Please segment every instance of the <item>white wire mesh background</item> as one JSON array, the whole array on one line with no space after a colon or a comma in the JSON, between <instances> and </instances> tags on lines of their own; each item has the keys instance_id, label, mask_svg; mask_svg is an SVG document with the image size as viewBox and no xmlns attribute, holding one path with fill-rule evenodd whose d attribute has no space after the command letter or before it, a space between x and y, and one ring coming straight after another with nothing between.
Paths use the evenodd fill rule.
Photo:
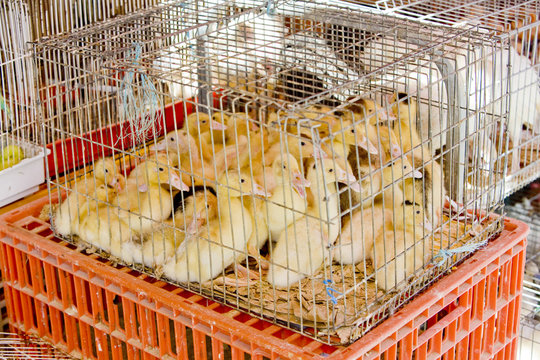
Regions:
<instances>
[{"instance_id":1,"label":"white wire mesh background","mask_svg":"<svg viewBox=\"0 0 540 360\"><path fill-rule=\"evenodd\" d=\"M507 116L505 77L490 72L493 67L501 69L509 44L469 29L449 29L309 2L198 2L162 4L38 43L35 50L44 95L40 111L46 138L59 141L53 152L56 162L49 168L52 223L57 234L86 248L194 291L330 343L348 343L370 329L476 249L501 228L500 218L492 215L501 208L505 159L501 128ZM66 191L70 197L60 206L56 204Z\"/></svg>"},{"instance_id":2,"label":"white wire mesh background","mask_svg":"<svg viewBox=\"0 0 540 360\"><path fill-rule=\"evenodd\" d=\"M530 185L516 192L505 201L505 209L508 216L526 222L530 227L530 232L528 237L527 254L524 279L524 288L522 304L520 343L518 353L518 358L522 360L536 359L540 346L540 240L540 181L535 181Z\"/></svg>"},{"instance_id":3,"label":"white wire mesh background","mask_svg":"<svg viewBox=\"0 0 540 360\"><path fill-rule=\"evenodd\" d=\"M505 182L506 194L509 195L536 178L540 170L539 152L540 142L540 128L538 78L539 69L538 50L540 4L536 1L495 1L491 0L479 1L447 0L436 1L416 0L404 0L398 1L390 0L372 1L350 0L351 3L361 4L386 14L412 19L424 23L433 23L453 27L469 28L473 27L481 31L498 33L509 40L515 50L507 60L511 67L509 90L509 99L510 105L508 122L505 129L509 144L508 176Z\"/></svg>"}]
</instances>

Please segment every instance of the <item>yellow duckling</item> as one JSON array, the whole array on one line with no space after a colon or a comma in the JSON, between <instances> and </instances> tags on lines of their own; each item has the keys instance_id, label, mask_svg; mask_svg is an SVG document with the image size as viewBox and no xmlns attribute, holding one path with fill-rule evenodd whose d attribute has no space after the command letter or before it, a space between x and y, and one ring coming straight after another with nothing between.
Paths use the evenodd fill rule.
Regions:
<instances>
[{"instance_id":1,"label":"yellow duckling","mask_svg":"<svg viewBox=\"0 0 540 360\"><path fill-rule=\"evenodd\" d=\"M394 130L397 136L401 141L401 147L404 153L408 155L414 150L413 155L418 156L431 157L431 153L427 147L427 145L423 145L420 137L416 128L417 108L416 101L404 93L399 93L394 95L390 101L392 104L392 113L399 119L394 124ZM426 147L425 152L423 147Z\"/></svg>"},{"instance_id":2,"label":"yellow duckling","mask_svg":"<svg viewBox=\"0 0 540 360\"><path fill-rule=\"evenodd\" d=\"M220 177L217 189L217 195L219 207L218 217L209 221L208 226L202 228L196 235L185 240L179 247L174 256L169 259L163 267L164 273L168 278L181 282L194 282L203 283L216 277L226 268L234 263L239 254L246 252L246 245L253 229L253 222L251 216L243 204L242 197L250 194L265 196L265 192L259 185L252 182L247 175L235 171L231 171Z\"/></svg>"},{"instance_id":3,"label":"yellow duckling","mask_svg":"<svg viewBox=\"0 0 540 360\"><path fill-rule=\"evenodd\" d=\"M416 168L423 176L417 179L407 179L403 184L403 191L405 200L408 200L422 204L427 218L434 227L438 227L442 220L442 213L446 196L446 190L444 184L444 174L441 166L434 158L423 159L414 157L413 160Z\"/></svg>"},{"instance_id":4,"label":"yellow duckling","mask_svg":"<svg viewBox=\"0 0 540 360\"><path fill-rule=\"evenodd\" d=\"M194 236L208 220L217 218L217 199L211 192L199 191L186 199L183 210L180 210L175 213L173 219L165 221L163 226L161 226L154 232L145 236L142 242L134 241L126 243L127 248L126 252L133 254L133 262L140 263L152 268L155 268L163 265L167 259L171 257L186 237Z\"/></svg>"},{"instance_id":5,"label":"yellow duckling","mask_svg":"<svg viewBox=\"0 0 540 360\"><path fill-rule=\"evenodd\" d=\"M333 255L334 259L340 263L345 265L350 264L356 264L368 259L372 260L373 247L374 241L387 223L393 221L393 212L379 204L353 210L352 215L345 216L343 220L343 226L341 236L334 250Z\"/></svg>"},{"instance_id":6,"label":"yellow duckling","mask_svg":"<svg viewBox=\"0 0 540 360\"><path fill-rule=\"evenodd\" d=\"M430 255L429 243L429 239L424 239L424 230L426 234L432 231L432 227L429 221L425 218L422 205L406 201L401 206L397 206L394 213L394 217L392 222L386 224L383 231L379 233L374 242L372 257L376 271L376 282L379 289L386 291L393 289L416 271L424 266Z\"/></svg>"},{"instance_id":7,"label":"yellow duckling","mask_svg":"<svg viewBox=\"0 0 540 360\"><path fill-rule=\"evenodd\" d=\"M112 187L117 188L122 185L123 178L119 175L119 168L116 164L114 158L101 158L95 162L92 173L85 174L84 178L76 180L68 191L68 195L55 212L53 222L54 229L58 234L66 236L77 233L81 215L78 213L82 210L87 199L96 198L95 189L103 184Z\"/></svg>"},{"instance_id":8,"label":"yellow duckling","mask_svg":"<svg viewBox=\"0 0 540 360\"><path fill-rule=\"evenodd\" d=\"M272 252L271 263L268 271L267 280L270 284L280 288L286 288L308 276L313 275L324 262L330 261L329 256L331 252L328 247L332 246L338 236L340 230L339 201L337 182L349 183L354 180L349 177L345 170L339 167L330 159L312 160L308 162L307 176L311 186L309 190L310 196L310 202L307 212L308 216L302 217L287 227L280 235L276 245Z\"/></svg>"},{"instance_id":9,"label":"yellow duckling","mask_svg":"<svg viewBox=\"0 0 540 360\"><path fill-rule=\"evenodd\" d=\"M182 191L188 191L190 187L183 183L178 173L165 166L148 161L137 166L144 167L142 171L144 175L140 180L133 182L128 176L128 181L125 189L120 193L114 205L118 205L120 209L118 215L120 219L130 226L131 231L141 234L146 234L150 232L161 222L165 220L171 215L172 209L172 188ZM161 185L169 185L165 190Z\"/></svg>"},{"instance_id":10,"label":"yellow duckling","mask_svg":"<svg viewBox=\"0 0 540 360\"><path fill-rule=\"evenodd\" d=\"M347 108L360 115L362 119L367 119L367 121L370 125L374 125L378 124L383 123L391 119L386 110L382 107L375 101L371 99L363 98L352 102ZM352 101L352 99L349 100Z\"/></svg>"},{"instance_id":11,"label":"yellow duckling","mask_svg":"<svg viewBox=\"0 0 540 360\"><path fill-rule=\"evenodd\" d=\"M404 199L402 188L404 180L412 178L419 179L423 177L422 173L415 169L413 167L406 157L395 159L392 163L386 165L382 170L382 175L381 177L382 181L381 186L383 193L383 200L384 206L391 209L403 203Z\"/></svg>"},{"instance_id":12,"label":"yellow duckling","mask_svg":"<svg viewBox=\"0 0 540 360\"><path fill-rule=\"evenodd\" d=\"M305 187L310 186L310 182L304 178L300 170L297 160L291 154L284 154L282 159L281 157L275 159L272 165L272 174L275 180L275 186L269 199L267 206L267 223L272 240L277 239L282 232L297 218L303 216L306 210L306 194Z\"/></svg>"}]
</instances>

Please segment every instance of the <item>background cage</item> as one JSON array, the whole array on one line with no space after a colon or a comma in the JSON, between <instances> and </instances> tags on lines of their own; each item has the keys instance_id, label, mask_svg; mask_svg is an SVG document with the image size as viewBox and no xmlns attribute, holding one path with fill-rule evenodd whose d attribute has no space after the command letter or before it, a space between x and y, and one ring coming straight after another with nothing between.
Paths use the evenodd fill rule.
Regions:
<instances>
[{"instance_id":1,"label":"background cage","mask_svg":"<svg viewBox=\"0 0 540 360\"><path fill-rule=\"evenodd\" d=\"M497 38L469 29L451 29L309 2L264 3L234 1L167 3L36 43L35 48L41 93L45 94L39 109L45 138L55 140L49 165L50 210L43 210L50 215L56 234L102 255L176 282L188 289L330 343L348 343L382 321L417 292L429 285L501 229L502 221L495 213L500 209L505 161L500 123L508 116L504 78L489 81L469 75L485 72L493 62L499 64L506 44ZM335 223L364 209L373 211L375 200L392 205L413 165L423 180L410 180L422 190L407 204L425 215L411 223L423 238L398 256L420 252L427 257L417 261L405 280L397 277L396 265L370 269L366 260L349 266L328 260L330 251L346 253L345 243L321 248L322 260L293 291L280 290L255 279L267 275L260 252L248 254L246 246L224 245L200 233L211 221L212 210L224 217L239 186L241 201L260 205L263 210L276 205L292 230L330 232ZM184 244L218 247L220 251L251 258L246 262L236 259L229 263L206 281L181 281L166 266L156 267L169 245L173 250L174 267L178 264L176 247L185 236ZM288 165L275 176L276 182L292 176L304 187L312 171L310 194L325 202L338 195L342 206L330 215L322 207L310 214L305 203L296 209L291 188L285 190L281 203L270 196L268 180L260 165L271 149L264 138L266 131L274 137L274 164ZM187 194L159 187L157 213L142 213L142 199L151 204L149 172L169 172L155 181L158 186L173 182L173 173L179 173L175 186L196 185L204 197L193 202L193 213L167 223L175 202L188 205ZM120 237L128 234L116 249L112 242L88 241L74 229L89 214L97 214L96 229L108 229L101 235L112 240L112 228L119 227ZM362 174L359 160L349 162L340 157L346 150L345 137L352 133L357 158L360 145L367 153L368 167L374 164L369 157L378 153L380 165ZM131 198L135 205L122 204L115 185L131 177L138 195ZM302 146L309 148L311 171L302 164L291 170L289 154L297 150L303 161ZM319 177L320 171L341 170L341 181L350 185L330 190L325 176ZM219 156L232 175L239 163L248 163L241 178L216 176ZM405 151L404 126L416 123L421 139ZM232 237L246 236L246 212L239 206L237 233ZM289 274L307 275L289 265L270 260L269 268L280 266ZM396 236L400 213L390 211L393 227L387 237ZM265 217L253 220L251 233L267 230L256 221L270 221ZM67 195L76 200L72 206L60 207L56 203ZM354 186L370 190L353 201ZM392 128L399 132L396 142L382 133ZM193 131L192 139L179 130L185 122ZM383 154L395 150L390 143L401 149L383 162ZM198 222L207 223L192 234L189 226ZM440 183L425 181L428 173L439 177ZM244 188L242 182L259 182L260 187ZM203 136L210 136L207 149L201 152ZM371 121L376 135L371 143L368 125ZM255 162L258 136L262 159ZM62 73L62 80L52 85L48 80ZM177 137L160 139L161 135L172 130ZM407 156L415 159L404 174ZM372 190L377 175L382 189ZM217 206L208 201L224 194ZM67 227L62 231L60 219L68 218ZM213 119L215 128L201 131ZM207 154L210 166L199 166ZM87 188L100 181L109 186ZM340 241L347 229L339 227ZM192 258L205 254L197 248ZM150 243L146 258L142 249ZM451 199L446 200L443 183ZM215 237L224 238L221 228ZM396 129L395 121L405 121ZM393 171L401 166L401 176ZM153 228L147 235L142 228ZM419 113L429 114L423 121ZM219 150L220 139L226 146ZM124 225L117 220L124 215ZM405 208L404 198L398 205Z\"/></svg>"},{"instance_id":2,"label":"background cage","mask_svg":"<svg viewBox=\"0 0 540 360\"><path fill-rule=\"evenodd\" d=\"M540 126L538 122L539 103L538 82L538 16L540 9L537 1L495 1L491 0L470 2L458 0L428 1L421 0L415 1L361 1L351 0L350 3L361 4L386 14L412 19L424 23L439 24L445 26L465 28L474 28L487 33L497 33L515 49L515 53L507 59L511 67L510 71L509 96L510 107L507 126L504 130L508 139L509 160L508 165L508 175L505 182L506 196L538 177L539 169L538 157Z\"/></svg>"}]
</instances>

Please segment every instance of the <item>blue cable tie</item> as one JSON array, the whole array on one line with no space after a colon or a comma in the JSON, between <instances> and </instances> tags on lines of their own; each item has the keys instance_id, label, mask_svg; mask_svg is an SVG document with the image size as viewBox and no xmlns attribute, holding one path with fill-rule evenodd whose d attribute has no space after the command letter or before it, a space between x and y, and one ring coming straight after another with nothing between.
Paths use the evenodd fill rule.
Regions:
<instances>
[{"instance_id":1,"label":"blue cable tie","mask_svg":"<svg viewBox=\"0 0 540 360\"><path fill-rule=\"evenodd\" d=\"M267 14L270 15L274 15L275 13L275 8L274 1L272 0L268 0L267 3Z\"/></svg>"},{"instance_id":2,"label":"blue cable tie","mask_svg":"<svg viewBox=\"0 0 540 360\"><path fill-rule=\"evenodd\" d=\"M438 267L443 266L445 262L453 256L457 254L466 253L468 254L474 252L487 243L487 241L483 241L478 243L472 243L464 245L463 246L451 249L440 249L438 253L433 257L433 261L438 258L442 258L434 265Z\"/></svg>"},{"instance_id":3,"label":"blue cable tie","mask_svg":"<svg viewBox=\"0 0 540 360\"><path fill-rule=\"evenodd\" d=\"M340 295L344 295L342 293L335 289L330 286L333 282L332 280L328 279L324 280L323 279L323 284L326 285L326 291L328 296L331 300L334 305L338 304L337 303L337 299L332 292L336 293Z\"/></svg>"}]
</instances>

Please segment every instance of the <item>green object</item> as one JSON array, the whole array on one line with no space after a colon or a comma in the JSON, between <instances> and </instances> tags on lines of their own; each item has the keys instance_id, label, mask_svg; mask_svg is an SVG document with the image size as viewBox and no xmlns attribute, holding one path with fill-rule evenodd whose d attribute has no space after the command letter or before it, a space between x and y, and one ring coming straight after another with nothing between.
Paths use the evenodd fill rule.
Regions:
<instances>
[{"instance_id":1,"label":"green object","mask_svg":"<svg viewBox=\"0 0 540 360\"><path fill-rule=\"evenodd\" d=\"M12 118L12 114L10 109L8 107L5 101L5 100L1 94L0 96L0 110L4 111L7 114L8 118Z\"/></svg>"},{"instance_id":2,"label":"green object","mask_svg":"<svg viewBox=\"0 0 540 360\"><path fill-rule=\"evenodd\" d=\"M22 148L18 146L14 145L10 145L2 149L2 160L0 164L0 169L2 170L10 167L15 165L24 159L24 152Z\"/></svg>"}]
</instances>

